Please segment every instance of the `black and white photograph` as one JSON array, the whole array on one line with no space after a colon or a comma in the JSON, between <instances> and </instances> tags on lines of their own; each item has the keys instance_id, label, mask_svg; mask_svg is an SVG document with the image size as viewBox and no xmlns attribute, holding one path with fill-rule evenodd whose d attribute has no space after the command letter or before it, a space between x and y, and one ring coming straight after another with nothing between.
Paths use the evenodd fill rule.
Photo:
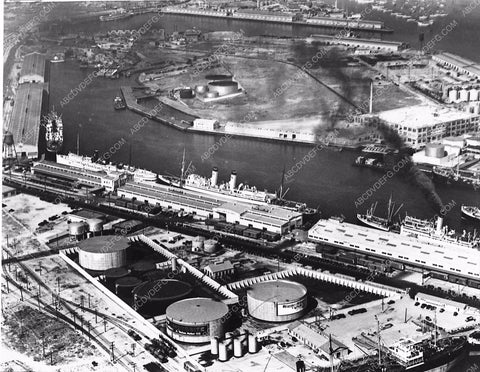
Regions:
<instances>
[{"instance_id":1,"label":"black and white photograph","mask_svg":"<svg viewBox=\"0 0 480 372\"><path fill-rule=\"evenodd\" d=\"M62 0L4 0L0 5L3 51L0 372L480 372L480 0Z\"/></svg>"}]
</instances>

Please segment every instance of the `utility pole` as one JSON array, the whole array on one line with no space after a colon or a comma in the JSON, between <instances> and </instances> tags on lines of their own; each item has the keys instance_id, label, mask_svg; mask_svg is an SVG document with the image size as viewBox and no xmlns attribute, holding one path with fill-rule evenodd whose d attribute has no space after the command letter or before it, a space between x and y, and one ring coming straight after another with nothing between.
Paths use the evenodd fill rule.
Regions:
<instances>
[{"instance_id":1,"label":"utility pole","mask_svg":"<svg viewBox=\"0 0 480 372\"><path fill-rule=\"evenodd\" d=\"M381 349L381 346L380 341L381 343L380 332L380 322L377 316L375 314L375 318L377 322L377 330L378 354L378 362L380 367L382 363Z\"/></svg>"},{"instance_id":2,"label":"utility pole","mask_svg":"<svg viewBox=\"0 0 480 372\"><path fill-rule=\"evenodd\" d=\"M111 345L111 359L113 363L115 361L114 350L114 343L112 340Z\"/></svg>"}]
</instances>

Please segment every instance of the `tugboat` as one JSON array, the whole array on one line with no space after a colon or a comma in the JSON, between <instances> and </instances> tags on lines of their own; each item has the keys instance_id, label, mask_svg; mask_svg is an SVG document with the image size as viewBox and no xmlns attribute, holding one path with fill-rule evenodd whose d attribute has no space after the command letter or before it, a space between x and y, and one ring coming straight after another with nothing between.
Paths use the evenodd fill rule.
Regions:
<instances>
[{"instance_id":1,"label":"tugboat","mask_svg":"<svg viewBox=\"0 0 480 372\"><path fill-rule=\"evenodd\" d=\"M114 99L114 109L117 110L122 110L126 108L126 105L124 99L119 96L116 96Z\"/></svg>"},{"instance_id":2,"label":"tugboat","mask_svg":"<svg viewBox=\"0 0 480 372\"><path fill-rule=\"evenodd\" d=\"M387 218L378 217L374 215L377 205L377 201L367 210L365 214L357 213L357 219L364 224L371 227L384 231L399 230L399 224L393 222L393 218L398 214L403 205L396 209L396 205L392 201L391 196L389 200Z\"/></svg>"},{"instance_id":3,"label":"tugboat","mask_svg":"<svg viewBox=\"0 0 480 372\"><path fill-rule=\"evenodd\" d=\"M63 122L61 117L54 110L44 117L45 126L46 130L46 146L48 151L56 153L62 148L63 144Z\"/></svg>"},{"instance_id":4,"label":"tugboat","mask_svg":"<svg viewBox=\"0 0 480 372\"><path fill-rule=\"evenodd\" d=\"M462 205L461 208L462 216L466 218L471 219L475 221L480 221L480 207Z\"/></svg>"}]
</instances>

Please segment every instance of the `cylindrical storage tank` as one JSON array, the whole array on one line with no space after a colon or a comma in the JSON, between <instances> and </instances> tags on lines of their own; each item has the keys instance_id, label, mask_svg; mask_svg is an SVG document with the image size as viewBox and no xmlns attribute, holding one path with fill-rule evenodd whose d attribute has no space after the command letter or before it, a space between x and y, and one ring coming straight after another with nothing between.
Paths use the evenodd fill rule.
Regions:
<instances>
[{"instance_id":1,"label":"cylindrical storage tank","mask_svg":"<svg viewBox=\"0 0 480 372\"><path fill-rule=\"evenodd\" d=\"M229 181L230 190L234 190L236 188L237 182L237 174L235 170L231 172L230 183Z\"/></svg>"},{"instance_id":2,"label":"cylindrical storage tank","mask_svg":"<svg viewBox=\"0 0 480 372\"><path fill-rule=\"evenodd\" d=\"M196 236L192 241L192 251L199 251L204 250L204 247L205 237L201 236Z\"/></svg>"},{"instance_id":3,"label":"cylindrical storage tank","mask_svg":"<svg viewBox=\"0 0 480 372\"><path fill-rule=\"evenodd\" d=\"M139 278L132 276L127 276L117 280L115 284L115 292L118 296L123 297L131 297L132 295L132 291L133 291L135 287L139 286L142 282Z\"/></svg>"},{"instance_id":4,"label":"cylindrical storage tank","mask_svg":"<svg viewBox=\"0 0 480 372\"><path fill-rule=\"evenodd\" d=\"M212 170L211 182L211 186L215 187L216 185L217 187L218 179L218 169L217 167L213 167Z\"/></svg>"},{"instance_id":5,"label":"cylindrical storage tank","mask_svg":"<svg viewBox=\"0 0 480 372\"><path fill-rule=\"evenodd\" d=\"M228 360L228 352L227 345L225 341L224 341L220 343L219 346L218 360L223 362Z\"/></svg>"},{"instance_id":6,"label":"cylindrical storage tank","mask_svg":"<svg viewBox=\"0 0 480 372\"><path fill-rule=\"evenodd\" d=\"M234 356L238 358L243 356L243 350L242 341L240 337L240 336L233 340L233 352Z\"/></svg>"},{"instance_id":7,"label":"cylindrical storage tank","mask_svg":"<svg viewBox=\"0 0 480 372\"><path fill-rule=\"evenodd\" d=\"M171 265L172 263L171 267L172 271L177 271L177 258L175 257L174 256L171 260Z\"/></svg>"},{"instance_id":8,"label":"cylindrical storage tank","mask_svg":"<svg viewBox=\"0 0 480 372\"><path fill-rule=\"evenodd\" d=\"M136 275L141 276L148 272L156 269L156 264L150 261L138 261L131 265L131 268L132 274Z\"/></svg>"},{"instance_id":9,"label":"cylindrical storage tank","mask_svg":"<svg viewBox=\"0 0 480 372\"><path fill-rule=\"evenodd\" d=\"M296 320L304 314L307 306L307 289L301 284L295 282L284 280L275 280L271 281L255 283L247 292L247 305L250 315L257 319L270 322L280 322Z\"/></svg>"},{"instance_id":10,"label":"cylindrical storage tank","mask_svg":"<svg viewBox=\"0 0 480 372\"><path fill-rule=\"evenodd\" d=\"M224 318L228 313L228 306L222 302L213 300L209 298L202 298L198 297L179 301L169 306L166 311L166 321L167 319L166 330L167 334L175 340L182 342L195 344L208 343L212 337L217 337L221 338L224 336L226 323Z\"/></svg>"},{"instance_id":11,"label":"cylindrical storage tank","mask_svg":"<svg viewBox=\"0 0 480 372\"><path fill-rule=\"evenodd\" d=\"M211 81L232 81L233 77L232 75L220 74L210 74L205 76L205 79Z\"/></svg>"},{"instance_id":12,"label":"cylindrical storage tank","mask_svg":"<svg viewBox=\"0 0 480 372\"><path fill-rule=\"evenodd\" d=\"M73 222L69 224L69 234L72 239L78 239L78 240L82 239L85 235L87 229L85 224L82 222Z\"/></svg>"},{"instance_id":13,"label":"cylindrical storage tank","mask_svg":"<svg viewBox=\"0 0 480 372\"><path fill-rule=\"evenodd\" d=\"M129 275L129 270L123 267L119 267L121 268L113 268L106 270L104 274L105 276L105 280L107 288L114 290L115 286L115 282L119 279L128 275Z\"/></svg>"},{"instance_id":14,"label":"cylindrical storage tank","mask_svg":"<svg viewBox=\"0 0 480 372\"><path fill-rule=\"evenodd\" d=\"M216 91L210 91L205 94L205 97L210 98L217 98L219 95L220 94Z\"/></svg>"},{"instance_id":15,"label":"cylindrical storage tank","mask_svg":"<svg viewBox=\"0 0 480 372\"><path fill-rule=\"evenodd\" d=\"M180 300L184 299L190 295L193 289L189 283L173 279L162 279L142 284L133 290L134 299L135 303L139 303L143 304L141 309L142 313L154 316L159 315L164 313L168 306Z\"/></svg>"},{"instance_id":16,"label":"cylindrical storage tank","mask_svg":"<svg viewBox=\"0 0 480 372\"><path fill-rule=\"evenodd\" d=\"M112 268L122 267L126 265L126 253L130 243L127 238L119 236L97 236L82 241L78 243L79 262L82 267L89 270L102 271Z\"/></svg>"},{"instance_id":17,"label":"cylindrical storage tank","mask_svg":"<svg viewBox=\"0 0 480 372\"><path fill-rule=\"evenodd\" d=\"M258 341L256 336L252 334L251 334L249 335L248 336L248 352L253 354L254 353L258 352Z\"/></svg>"},{"instance_id":18,"label":"cylindrical storage tank","mask_svg":"<svg viewBox=\"0 0 480 372\"><path fill-rule=\"evenodd\" d=\"M212 81L208 83L209 88L209 92L217 92L219 96L223 96L235 93L237 93L239 89L238 84L237 82L233 81L227 81L223 80L221 81Z\"/></svg>"},{"instance_id":19,"label":"cylindrical storage tank","mask_svg":"<svg viewBox=\"0 0 480 372\"><path fill-rule=\"evenodd\" d=\"M207 253L214 253L216 252L218 248L217 249L218 244L216 240L212 239L209 239L204 241L204 251Z\"/></svg>"},{"instance_id":20,"label":"cylindrical storage tank","mask_svg":"<svg viewBox=\"0 0 480 372\"><path fill-rule=\"evenodd\" d=\"M473 88L474 89L470 89L469 94L469 100L472 101L478 101L480 99L479 94L480 90Z\"/></svg>"},{"instance_id":21,"label":"cylindrical storage tank","mask_svg":"<svg viewBox=\"0 0 480 372\"><path fill-rule=\"evenodd\" d=\"M207 92L208 88L206 85L198 85L195 87L195 91L199 94L205 94Z\"/></svg>"},{"instance_id":22,"label":"cylindrical storage tank","mask_svg":"<svg viewBox=\"0 0 480 372\"><path fill-rule=\"evenodd\" d=\"M10 131L6 131L8 132L5 132L3 142L6 146L12 146L14 143L14 139L13 135Z\"/></svg>"},{"instance_id":23,"label":"cylindrical storage tank","mask_svg":"<svg viewBox=\"0 0 480 372\"><path fill-rule=\"evenodd\" d=\"M101 235L101 233L103 230L103 224L104 224L102 220L97 218L92 218L87 220L88 229L94 236Z\"/></svg>"},{"instance_id":24,"label":"cylindrical storage tank","mask_svg":"<svg viewBox=\"0 0 480 372\"><path fill-rule=\"evenodd\" d=\"M141 277L144 281L151 282L149 281L154 281L165 278L166 277L166 273L164 271L160 270L152 270L143 274Z\"/></svg>"},{"instance_id":25,"label":"cylindrical storage tank","mask_svg":"<svg viewBox=\"0 0 480 372\"><path fill-rule=\"evenodd\" d=\"M212 355L218 355L219 351L219 339L217 337L213 337L211 340L211 346L210 351Z\"/></svg>"},{"instance_id":26,"label":"cylindrical storage tank","mask_svg":"<svg viewBox=\"0 0 480 372\"><path fill-rule=\"evenodd\" d=\"M180 89L179 93L180 97L181 98L185 99L189 99L194 97L194 91L191 89Z\"/></svg>"},{"instance_id":27,"label":"cylindrical storage tank","mask_svg":"<svg viewBox=\"0 0 480 372\"><path fill-rule=\"evenodd\" d=\"M425 155L429 157L438 158L443 158L445 153L445 147L443 144L429 143L428 143L425 148Z\"/></svg>"}]
</instances>

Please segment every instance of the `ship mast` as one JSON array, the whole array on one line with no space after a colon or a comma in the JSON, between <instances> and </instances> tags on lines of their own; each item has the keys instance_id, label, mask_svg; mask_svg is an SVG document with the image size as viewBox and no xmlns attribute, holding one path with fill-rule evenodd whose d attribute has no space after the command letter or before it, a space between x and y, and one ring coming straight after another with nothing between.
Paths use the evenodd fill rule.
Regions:
<instances>
[{"instance_id":1,"label":"ship mast","mask_svg":"<svg viewBox=\"0 0 480 372\"><path fill-rule=\"evenodd\" d=\"M375 318L377 322L377 334L378 352L378 361L380 367L382 364L381 346L380 327L380 322L376 314L375 317Z\"/></svg>"},{"instance_id":2,"label":"ship mast","mask_svg":"<svg viewBox=\"0 0 480 372\"><path fill-rule=\"evenodd\" d=\"M181 168L181 172L180 187L184 186L183 185L184 180L185 164L185 149L184 147L183 153L182 164Z\"/></svg>"}]
</instances>

